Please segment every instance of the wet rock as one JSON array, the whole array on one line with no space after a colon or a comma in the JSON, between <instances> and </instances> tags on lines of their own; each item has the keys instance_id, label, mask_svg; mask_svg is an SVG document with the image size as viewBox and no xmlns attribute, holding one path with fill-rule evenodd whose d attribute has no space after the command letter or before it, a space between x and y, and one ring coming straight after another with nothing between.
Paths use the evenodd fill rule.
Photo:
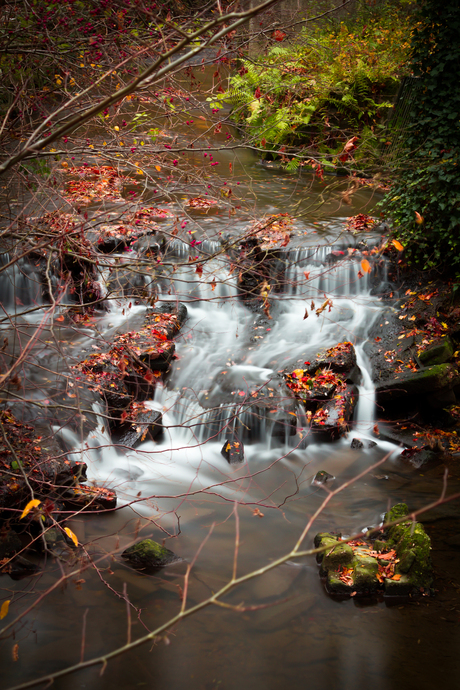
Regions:
<instances>
[{"instance_id":1,"label":"wet rock","mask_svg":"<svg viewBox=\"0 0 460 690\"><path fill-rule=\"evenodd\" d=\"M384 523L399 521L398 525L392 525L382 537L379 530L373 532L380 536L373 540L371 529L368 540L356 539L344 544L339 534L323 533L316 535L314 542L316 548L324 547L324 551L316 556L321 565L320 574L326 578L326 589L332 595L367 595L379 592L389 595L411 595L429 592L433 581L430 555L431 543L421 524L408 519L408 510L406 504L397 504L385 515Z\"/></svg>"},{"instance_id":2,"label":"wet rock","mask_svg":"<svg viewBox=\"0 0 460 690\"><path fill-rule=\"evenodd\" d=\"M355 383L360 383L360 375L357 363L355 349L351 342L347 341L339 343L335 346L323 351L319 352L316 358L308 365L307 372L310 374L316 371L319 367L322 369L328 369L333 372L340 375L346 382Z\"/></svg>"},{"instance_id":3,"label":"wet rock","mask_svg":"<svg viewBox=\"0 0 460 690\"><path fill-rule=\"evenodd\" d=\"M71 463L63 453L59 445L49 443L49 439L52 435L51 429L48 429L47 438L43 439L37 434L35 429L32 425L24 424L14 417L10 410L2 410L0 414L0 423L6 436L7 441L0 441L0 507L5 509L5 517L10 517L6 509L10 508L21 509L30 498L30 490L24 478L23 471L26 475L29 484L32 488L36 497L40 500L47 498L52 502L57 501L63 489L62 484L75 484L84 477L84 465Z\"/></svg>"},{"instance_id":4,"label":"wet rock","mask_svg":"<svg viewBox=\"0 0 460 690\"><path fill-rule=\"evenodd\" d=\"M40 569L38 565L25 558L22 556L16 556L13 560L1 567L0 572L2 574L9 574L12 580L18 580L36 574Z\"/></svg>"},{"instance_id":5,"label":"wet rock","mask_svg":"<svg viewBox=\"0 0 460 690\"><path fill-rule=\"evenodd\" d=\"M334 476L325 471L318 471L314 477L312 481L312 485L318 485L331 484L332 482L335 478Z\"/></svg>"},{"instance_id":6,"label":"wet rock","mask_svg":"<svg viewBox=\"0 0 460 690\"><path fill-rule=\"evenodd\" d=\"M398 584L402 579L401 589L409 585L414 590L429 591L433 581L431 558L431 541L422 524L409 519L398 524L388 528L386 546L394 549L400 561L396 566L395 573L405 575L399 580L395 580L391 586L392 590L398 589ZM406 504L401 503L393 507L384 517L384 523L392 522L410 515Z\"/></svg>"},{"instance_id":7,"label":"wet rock","mask_svg":"<svg viewBox=\"0 0 460 690\"><path fill-rule=\"evenodd\" d=\"M144 227L124 225L114 225L102 225L96 235L94 243L98 251L102 253L118 253L126 251L139 239L147 235L154 234L156 227Z\"/></svg>"},{"instance_id":8,"label":"wet rock","mask_svg":"<svg viewBox=\"0 0 460 690\"><path fill-rule=\"evenodd\" d=\"M126 561L136 569L147 570L154 570L158 568L164 567L180 560L172 551L161 545L151 539L144 539L133 545L124 551L121 555Z\"/></svg>"},{"instance_id":9,"label":"wet rock","mask_svg":"<svg viewBox=\"0 0 460 690\"><path fill-rule=\"evenodd\" d=\"M376 446L378 444L374 441L365 439L363 440L357 438L353 438L350 447L353 449L369 449Z\"/></svg>"},{"instance_id":10,"label":"wet rock","mask_svg":"<svg viewBox=\"0 0 460 690\"><path fill-rule=\"evenodd\" d=\"M418 355L418 359L422 367L427 367L442 364L448 362L452 357L454 353L454 347L450 337L445 337L428 347Z\"/></svg>"},{"instance_id":11,"label":"wet rock","mask_svg":"<svg viewBox=\"0 0 460 690\"><path fill-rule=\"evenodd\" d=\"M278 214L269 216L259 221L254 222L246 232L243 240L240 245L238 284L241 297L252 304L253 308L264 308L268 313L268 295L271 290L276 290L278 285L283 281L287 262L283 258L283 248L288 245L293 232L292 219L288 214Z\"/></svg>"},{"instance_id":12,"label":"wet rock","mask_svg":"<svg viewBox=\"0 0 460 690\"><path fill-rule=\"evenodd\" d=\"M244 446L242 442L234 435L232 437L227 439L224 444L221 451L222 456L227 460L229 464L236 464L244 462L245 458L244 453Z\"/></svg>"},{"instance_id":13,"label":"wet rock","mask_svg":"<svg viewBox=\"0 0 460 690\"><path fill-rule=\"evenodd\" d=\"M129 409L133 402L141 402L153 397L157 381L163 380L169 371L175 352L175 344L172 339L179 331L187 316L187 311L184 305L164 302L161 306L149 310L142 325L134 330L119 333L114 336L112 347L107 352L93 353L73 368L77 374L76 378L85 382L105 400L108 414L111 418L110 429L117 432L118 426L128 420Z\"/></svg>"},{"instance_id":14,"label":"wet rock","mask_svg":"<svg viewBox=\"0 0 460 690\"><path fill-rule=\"evenodd\" d=\"M345 385L337 389L333 400L329 401L322 405L318 409L311 418L311 428L317 437L319 435L331 440L338 438L348 431L348 423L351 421L358 397L356 387L351 385Z\"/></svg>"},{"instance_id":15,"label":"wet rock","mask_svg":"<svg viewBox=\"0 0 460 690\"><path fill-rule=\"evenodd\" d=\"M113 435L114 442L120 445L134 448L142 442L148 440L155 440L163 431L162 416L161 412L154 410L150 410L138 405L137 409L132 406L128 416L128 421L126 421L117 428L116 434Z\"/></svg>"},{"instance_id":16,"label":"wet rock","mask_svg":"<svg viewBox=\"0 0 460 690\"><path fill-rule=\"evenodd\" d=\"M115 508L117 503L117 497L115 491L99 487L78 485L66 488L62 493L61 497L64 504L72 509L83 509L87 507L94 511L111 510Z\"/></svg>"},{"instance_id":17,"label":"wet rock","mask_svg":"<svg viewBox=\"0 0 460 690\"><path fill-rule=\"evenodd\" d=\"M427 398L432 405L442 407L456 400L451 401L451 397L453 393L453 387L458 384L459 378L458 370L452 364L441 364L421 369L415 372L410 371L401 373L394 377L376 386L376 396L377 404L385 406L401 399L410 397Z\"/></svg>"}]
</instances>

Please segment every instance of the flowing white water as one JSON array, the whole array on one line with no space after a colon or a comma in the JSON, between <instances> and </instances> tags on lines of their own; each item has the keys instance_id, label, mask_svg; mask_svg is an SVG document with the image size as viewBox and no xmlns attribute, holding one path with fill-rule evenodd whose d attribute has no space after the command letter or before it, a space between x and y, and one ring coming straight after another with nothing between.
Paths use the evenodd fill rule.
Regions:
<instances>
[{"instance_id":1,"label":"flowing white water","mask_svg":"<svg viewBox=\"0 0 460 690\"><path fill-rule=\"evenodd\" d=\"M112 446L102 420L98 428L81 445L76 437L68 441L89 465L89 476L96 482L116 488L121 502L128 502L137 497L185 494L241 476L239 481L219 486L219 495L238 499L242 491L256 499L259 489L247 486L246 476L279 460L288 465L293 462L311 466L311 474L319 467L336 472L357 459L346 452L352 437L373 438L374 392L367 359L362 349L369 329L380 310L380 302L370 295L368 276L358 277L359 261L338 248L340 260L330 266L331 247L289 252L283 292L271 295L271 319L252 314L238 298L234 277L229 275L228 267L215 263L207 267L208 277L204 279L190 266L176 270L173 293L175 299L187 303L188 319L177 341L177 360L166 388L157 388L155 399L147 404L162 411L165 431L161 440L141 443L137 449L129 451ZM238 407L238 403L219 405L229 392L248 391L274 384L282 370L291 370L316 357L318 351L350 339L355 345L361 376L359 400L349 434L335 443L299 444L300 435L278 439L272 438L273 422ZM244 432L246 464L237 467L229 466L220 451L235 416L239 417L240 430ZM302 435L309 437L302 412L297 408L297 424ZM120 319L120 307L104 319L117 324ZM318 317L315 312L327 299L331 301ZM160 297L170 302L171 293ZM148 502L141 510L151 511ZM222 375L226 376L223 390Z\"/></svg>"}]
</instances>

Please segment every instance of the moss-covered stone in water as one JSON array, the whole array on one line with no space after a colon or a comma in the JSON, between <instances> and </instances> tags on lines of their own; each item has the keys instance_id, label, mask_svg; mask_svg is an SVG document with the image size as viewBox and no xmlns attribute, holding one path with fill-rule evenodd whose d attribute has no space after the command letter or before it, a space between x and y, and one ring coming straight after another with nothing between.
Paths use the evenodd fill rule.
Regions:
<instances>
[{"instance_id":1,"label":"moss-covered stone in water","mask_svg":"<svg viewBox=\"0 0 460 690\"><path fill-rule=\"evenodd\" d=\"M353 592L354 588L353 584L348 584L340 579L340 573L332 570L327 573L326 585L327 589L330 594L347 594L349 595Z\"/></svg>"},{"instance_id":2,"label":"moss-covered stone in water","mask_svg":"<svg viewBox=\"0 0 460 690\"><path fill-rule=\"evenodd\" d=\"M370 556L360 556L354 558L353 565L353 577L355 588L358 592L375 591L379 585L377 578L378 568L378 564L376 559Z\"/></svg>"},{"instance_id":3,"label":"moss-covered stone in water","mask_svg":"<svg viewBox=\"0 0 460 690\"><path fill-rule=\"evenodd\" d=\"M145 539L135 544L127 549L122 553L122 557L128 561L133 567L145 569L163 567L180 559L173 552L150 539Z\"/></svg>"},{"instance_id":4,"label":"moss-covered stone in water","mask_svg":"<svg viewBox=\"0 0 460 690\"><path fill-rule=\"evenodd\" d=\"M350 566L354 556L353 550L347 543L337 542L331 548L325 551L321 566L322 571L336 570L343 566L348 567Z\"/></svg>"},{"instance_id":5,"label":"moss-covered stone in water","mask_svg":"<svg viewBox=\"0 0 460 690\"><path fill-rule=\"evenodd\" d=\"M384 519L384 524L406 517L409 513L408 506L404 503L399 503L392 507L389 512L385 514Z\"/></svg>"},{"instance_id":6,"label":"moss-covered stone in water","mask_svg":"<svg viewBox=\"0 0 460 690\"><path fill-rule=\"evenodd\" d=\"M314 539L314 544L315 548L326 547L326 550L332 548L339 542L340 534L336 535L329 533L318 533ZM323 559L326 551L321 552L316 555L317 562L321 563Z\"/></svg>"}]
</instances>

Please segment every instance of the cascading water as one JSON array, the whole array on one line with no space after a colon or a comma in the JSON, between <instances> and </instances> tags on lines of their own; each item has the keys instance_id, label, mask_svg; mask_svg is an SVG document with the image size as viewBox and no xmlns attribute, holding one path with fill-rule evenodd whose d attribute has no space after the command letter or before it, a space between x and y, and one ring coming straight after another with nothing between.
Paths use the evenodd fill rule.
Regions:
<instances>
[{"instance_id":1,"label":"cascading water","mask_svg":"<svg viewBox=\"0 0 460 690\"><path fill-rule=\"evenodd\" d=\"M163 411L164 434L161 440L142 442L134 452L112 447L106 433L101 431L103 424L80 445L74 438L74 448L88 464L90 478L117 488L120 500L128 502L135 496L174 495L222 482L228 475L245 475L282 457L284 463L299 462L309 466L311 475L320 467L338 473L356 458L345 458L351 435L358 433L362 438L372 438L374 394L366 356L362 348L370 328L381 308L379 301L371 296L368 274L360 275L359 252L349 252L338 245L286 252L284 288L271 296L271 319L254 315L237 296L236 282L225 263L214 261L207 266L208 278L204 279L193 268L185 266L175 271L173 287L159 298L169 302L172 298L187 304L188 319L177 342L178 359L166 388L157 388L155 400L146 404ZM297 415L300 436L273 437L275 420L260 419L243 405L227 404L225 394L273 385L283 371L301 366L304 360L313 359L318 351L345 340L353 340L361 373L358 405L349 435L333 443L318 443L310 439L302 410L298 406ZM244 441L247 464L242 468L230 468L220 452L229 430L234 428L236 418ZM220 486L220 494L237 499L242 485ZM315 311L326 300L332 301L318 317ZM255 488L252 498L256 500L259 491ZM180 256L186 250L176 245ZM384 444L384 450L392 449L391 444Z\"/></svg>"}]
</instances>

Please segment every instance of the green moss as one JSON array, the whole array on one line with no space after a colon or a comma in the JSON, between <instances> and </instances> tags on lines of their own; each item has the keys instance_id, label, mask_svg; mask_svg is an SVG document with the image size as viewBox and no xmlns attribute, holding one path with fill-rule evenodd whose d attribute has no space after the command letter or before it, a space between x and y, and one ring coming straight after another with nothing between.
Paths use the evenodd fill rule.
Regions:
<instances>
[{"instance_id":1,"label":"green moss","mask_svg":"<svg viewBox=\"0 0 460 690\"><path fill-rule=\"evenodd\" d=\"M348 567L350 566L354 556L353 549L346 543L337 542L328 550L326 550L322 562L322 571L336 570L343 566Z\"/></svg>"},{"instance_id":2,"label":"green moss","mask_svg":"<svg viewBox=\"0 0 460 690\"><path fill-rule=\"evenodd\" d=\"M354 570L353 577L355 587L357 591L363 592L376 590L379 586L379 581L377 580L378 566L377 560L370 556L359 555L359 556L355 558L352 565Z\"/></svg>"},{"instance_id":3,"label":"green moss","mask_svg":"<svg viewBox=\"0 0 460 690\"><path fill-rule=\"evenodd\" d=\"M348 584L340 580L340 572L333 571L329 571L327 574L326 586L329 593L334 594L347 594L349 595L353 592L354 588L353 584Z\"/></svg>"},{"instance_id":4,"label":"green moss","mask_svg":"<svg viewBox=\"0 0 460 690\"><path fill-rule=\"evenodd\" d=\"M445 337L419 354L419 360L422 365L426 366L442 364L450 360L454 352L454 348L451 340L449 337Z\"/></svg>"},{"instance_id":5,"label":"green moss","mask_svg":"<svg viewBox=\"0 0 460 690\"><path fill-rule=\"evenodd\" d=\"M385 514L384 519L384 524L397 520L406 516L409 514L408 506L404 503L399 503L392 507L389 512Z\"/></svg>"},{"instance_id":6,"label":"green moss","mask_svg":"<svg viewBox=\"0 0 460 690\"><path fill-rule=\"evenodd\" d=\"M315 548L326 547L326 550L328 550L332 548L339 542L340 534L335 535L330 533L318 533L314 539L314 544ZM323 551L317 554L317 562L322 562L324 555L326 551Z\"/></svg>"},{"instance_id":7,"label":"green moss","mask_svg":"<svg viewBox=\"0 0 460 690\"><path fill-rule=\"evenodd\" d=\"M153 568L162 567L179 559L173 552L150 539L145 539L135 544L127 549L122 553L122 557L129 561L134 567Z\"/></svg>"}]
</instances>

